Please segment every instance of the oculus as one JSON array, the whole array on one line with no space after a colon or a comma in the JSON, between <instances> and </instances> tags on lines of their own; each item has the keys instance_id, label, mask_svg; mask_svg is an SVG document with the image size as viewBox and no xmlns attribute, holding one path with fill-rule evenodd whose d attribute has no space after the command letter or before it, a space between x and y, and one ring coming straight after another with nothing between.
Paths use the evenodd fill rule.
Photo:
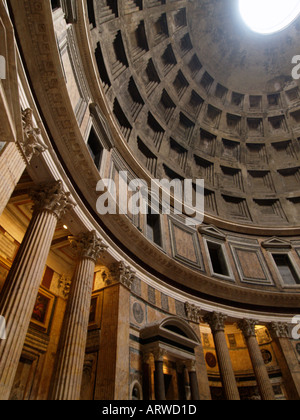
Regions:
<instances>
[{"instance_id":1,"label":"oculus","mask_svg":"<svg viewBox=\"0 0 300 420\"><path fill-rule=\"evenodd\" d=\"M255 32L266 35L278 32L288 27L300 14L300 0L239 0L239 7L241 16L248 27Z\"/></svg>"}]
</instances>

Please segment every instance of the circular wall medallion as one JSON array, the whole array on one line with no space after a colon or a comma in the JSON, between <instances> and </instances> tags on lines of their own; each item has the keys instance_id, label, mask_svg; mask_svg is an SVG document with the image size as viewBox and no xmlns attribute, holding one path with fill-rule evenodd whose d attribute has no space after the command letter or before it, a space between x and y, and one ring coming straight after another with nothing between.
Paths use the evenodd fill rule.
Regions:
<instances>
[{"instance_id":1,"label":"circular wall medallion","mask_svg":"<svg viewBox=\"0 0 300 420\"><path fill-rule=\"evenodd\" d=\"M144 319L144 313L143 309L139 303L137 301L133 306L133 314L135 319L139 324L143 323Z\"/></svg>"},{"instance_id":2,"label":"circular wall medallion","mask_svg":"<svg viewBox=\"0 0 300 420\"><path fill-rule=\"evenodd\" d=\"M207 365L211 368L215 368L217 365L217 360L214 354L209 352L207 353L206 354L205 358Z\"/></svg>"}]
</instances>

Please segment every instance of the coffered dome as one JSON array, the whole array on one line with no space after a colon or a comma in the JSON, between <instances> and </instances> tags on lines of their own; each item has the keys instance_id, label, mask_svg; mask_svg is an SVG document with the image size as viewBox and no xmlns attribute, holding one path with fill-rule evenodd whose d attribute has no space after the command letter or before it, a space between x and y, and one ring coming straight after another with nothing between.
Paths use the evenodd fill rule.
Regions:
<instances>
[{"instance_id":1,"label":"coffered dome","mask_svg":"<svg viewBox=\"0 0 300 420\"><path fill-rule=\"evenodd\" d=\"M222 2L216 0L182 1L119 1L95 2L95 10L90 4L89 15L97 65L111 111L123 134L123 138L138 161L153 177L175 179L205 179L205 215L228 221L257 226L298 225L300 200L299 175L299 124L300 116L299 83L292 78L292 58L296 55L300 29L299 18L283 31L267 36L253 33L242 20L238 8L238 1Z\"/></svg>"}]
</instances>

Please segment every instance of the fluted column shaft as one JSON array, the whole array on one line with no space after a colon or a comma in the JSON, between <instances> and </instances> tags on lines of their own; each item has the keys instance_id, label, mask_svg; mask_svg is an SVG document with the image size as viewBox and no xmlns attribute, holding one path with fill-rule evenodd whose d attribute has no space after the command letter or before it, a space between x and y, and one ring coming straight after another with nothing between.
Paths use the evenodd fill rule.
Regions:
<instances>
[{"instance_id":1,"label":"fluted column shaft","mask_svg":"<svg viewBox=\"0 0 300 420\"><path fill-rule=\"evenodd\" d=\"M189 375L190 384L191 396L191 400L194 401L200 400L199 394L199 390L197 377L196 366L196 362L194 361L190 361L187 363L187 367Z\"/></svg>"},{"instance_id":2,"label":"fluted column shaft","mask_svg":"<svg viewBox=\"0 0 300 420\"><path fill-rule=\"evenodd\" d=\"M29 165L31 160L34 155L38 155L44 152L47 148L46 144L43 141L40 130L35 127L33 120L33 111L29 108L22 112L23 136L19 141L18 145L13 142L8 143L1 154L0 161L0 177L1 181L0 186L0 215L2 214L9 200L27 165Z\"/></svg>"},{"instance_id":3,"label":"fluted column shaft","mask_svg":"<svg viewBox=\"0 0 300 420\"><path fill-rule=\"evenodd\" d=\"M240 397L231 361L229 351L226 340L225 333L225 327L224 322L226 318L223 314L216 313L212 313L205 317L205 321L209 323L213 334L216 351L219 365L221 379L223 386L225 394L227 400L240 400Z\"/></svg>"},{"instance_id":4,"label":"fluted column shaft","mask_svg":"<svg viewBox=\"0 0 300 420\"><path fill-rule=\"evenodd\" d=\"M68 197L63 191L61 183L56 183L49 187L43 187L40 192L35 192L36 206L31 220L2 291L0 302L0 314L6 319L7 339L0 341L0 400L7 400L9 397L27 333L32 315L38 292L44 268L46 263L58 218L69 208Z\"/></svg>"},{"instance_id":5,"label":"fluted column shaft","mask_svg":"<svg viewBox=\"0 0 300 420\"><path fill-rule=\"evenodd\" d=\"M73 277L61 334L59 347L57 352L58 356L52 388L52 393L51 398L55 400L79 400L80 398L82 377L85 355L91 299L95 266L101 252L105 250L101 240L98 240L94 231L89 234L83 234L77 241L74 237L72 243L78 253L78 263Z\"/></svg>"},{"instance_id":6,"label":"fluted column shaft","mask_svg":"<svg viewBox=\"0 0 300 420\"><path fill-rule=\"evenodd\" d=\"M1 181L0 186L0 215L2 214L12 194L26 167L26 163L19 150L15 143L8 143L5 148L1 155L0 162L0 177Z\"/></svg>"},{"instance_id":7,"label":"fluted column shaft","mask_svg":"<svg viewBox=\"0 0 300 420\"><path fill-rule=\"evenodd\" d=\"M238 325L242 331L246 341L253 368L256 378L259 390L262 400L275 400L275 395L273 389L267 370L266 366L264 362L263 357L256 338L255 326L258 322L251 320L242 320Z\"/></svg>"}]
</instances>

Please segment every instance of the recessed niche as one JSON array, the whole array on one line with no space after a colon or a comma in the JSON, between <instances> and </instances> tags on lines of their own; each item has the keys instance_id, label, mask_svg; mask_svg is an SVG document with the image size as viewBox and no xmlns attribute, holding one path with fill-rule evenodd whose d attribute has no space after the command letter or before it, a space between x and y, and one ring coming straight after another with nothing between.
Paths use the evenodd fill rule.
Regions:
<instances>
[{"instance_id":1,"label":"recessed niche","mask_svg":"<svg viewBox=\"0 0 300 420\"><path fill-rule=\"evenodd\" d=\"M176 108L176 106L175 104L168 94L165 89L164 89L161 96L161 99L158 105L158 108L161 113L161 114L166 122L167 123L169 122Z\"/></svg>"},{"instance_id":2,"label":"recessed niche","mask_svg":"<svg viewBox=\"0 0 300 420\"><path fill-rule=\"evenodd\" d=\"M140 138L137 139L137 140L139 155L140 160L149 171L150 172L155 176L156 175L157 163L157 158L155 154L150 151L150 150Z\"/></svg>"},{"instance_id":3,"label":"recessed niche","mask_svg":"<svg viewBox=\"0 0 300 420\"><path fill-rule=\"evenodd\" d=\"M294 148L291 141L284 141L280 142L272 143L272 146L274 150L274 159L280 162L280 160L285 160L293 158L297 158Z\"/></svg>"},{"instance_id":4,"label":"recessed niche","mask_svg":"<svg viewBox=\"0 0 300 420\"><path fill-rule=\"evenodd\" d=\"M160 84L160 79L158 75L157 71L152 60L153 59L150 59L147 64L147 66L143 74L142 75L143 80L146 87L146 91L149 96L155 88Z\"/></svg>"},{"instance_id":5,"label":"recessed niche","mask_svg":"<svg viewBox=\"0 0 300 420\"><path fill-rule=\"evenodd\" d=\"M222 113L223 112L219 109L209 104L207 108L207 111L205 116L205 120L209 122L211 126L217 128L219 125Z\"/></svg>"},{"instance_id":6,"label":"recessed niche","mask_svg":"<svg viewBox=\"0 0 300 420\"><path fill-rule=\"evenodd\" d=\"M100 78L104 86L104 88L109 89L109 88L111 85L110 78L109 78L105 63L101 47L99 42L98 41L97 46L95 51L95 55Z\"/></svg>"},{"instance_id":7,"label":"recessed niche","mask_svg":"<svg viewBox=\"0 0 300 420\"><path fill-rule=\"evenodd\" d=\"M118 17L118 1L116 0L105 0L105 4L107 5L104 5L100 8L99 19L100 24L102 24L111 20Z\"/></svg>"},{"instance_id":8,"label":"recessed niche","mask_svg":"<svg viewBox=\"0 0 300 420\"><path fill-rule=\"evenodd\" d=\"M147 5L148 7L152 7L157 6L160 4L160 5L164 5L166 4L166 0L148 0Z\"/></svg>"},{"instance_id":9,"label":"recessed niche","mask_svg":"<svg viewBox=\"0 0 300 420\"><path fill-rule=\"evenodd\" d=\"M180 49L183 56L184 55L191 50L192 50L193 46L191 41L189 33L188 33L182 37L179 44L180 45Z\"/></svg>"},{"instance_id":10,"label":"recessed niche","mask_svg":"<svg viewBox=\"0 0 300 420\"><path fill-rule=\"evenodd\" d=\"M156 20L154 22L152 26L154 31L154 41L156 44L161 42L165 39L169 37L169 33L166 13L164 13Z\"/></svg>"},{"instance_id":11,"label":"recessed niche","mask_svg":"<svg viewBox=\"0 0 300 420\"><path fill-rule=\"evenodd\" d=\"M192 136L195 125L187 116L180 112L179 117L179 122L176 131L179 136L183 139L186 144L189 144Z\"/></svg>"},{"instance_id":12,"label":"recessed niche","mask_svg":"<svg viewBox=\"0 0 300 420\"><path fill-rule=\"evenodd\" d=\"M256 164L267 163L268 161L265 144L257 143L247 143L246 148L247 146L246 161L249 164Z\"/></svg>"},{"instance_id":13,"label":"recessed niche","mask_svg":"<svg viewBox=\"0 0 300 420\"><path fill-rule=\"evenodd\" d=\"M188 104L187 102L187 107L189 112L196 117L199 113L201 109L204 102L204 101L193 89L192 91L189 100Z\"/></svg>"},{"instance_id":14,"label":"recessed niche","mask_svg":"<svg viewBox=\"0 0 300 420\"><path fill-rule=\"evenodd\" d=\"M272 94L267 96L268 104L270 108L277 107L281 105L281 100L279 92L278 94Z\"/></svg>"},{"instance_id":15,"label":"recessed niche","mask_svg":"<svg viewBox=\"0 0 300 420\"><path fill-rule=\"evenodd\" d=\"M250 109L261 109L262 105L262 97L260 96L254 96L250 95L249 98L249 103Z\"/></svg>"},{"instance_id":16,"label":"recessed niche","mask_svg":"<svg viewBox=\"0 0 300 420\"><path fill-rule=\"evenodd\" d=\"M174 15L174 21L176 29L187 26L186 8L182 8L175 14Z\"/></svg>"},{"instance_id":17,"label":"recessed niche","mask_svg":"<svg viewBox=\"0 0 300 420\"><path fill-rule=\"evenodd\" d=\"M188 67L190 70L192 78L194 79L199 72L202 68L202 65L199 59L196 54L194 54L188 64Z\"/></svg>"},{"instance_id":18,"label":"recessed niche","mask_svg":"<svg viewBox=\"0 0 300 420\"><path fill-rule=\"evenodd\" d=\"M170 181L173 180L177 179L181 181L184 181L184 178L174 171L167 166L168 165L163 164L163 168L165 173L165 175Z\"/></svg>"},{"instance_id":19,"label":"recessed niche","mask_svg":"<svg viewBox=\"0 0 300 420\"><path fill-rule=\"evenodd\" d=\"M239 135L241 130L241 116L236 115L232 114L227 114L226 117L227 129L231 132L236 135Z\"/></svg>"},{"instance_id":20,"label":"recessed niche","mask_svg":"<svg viewBox=\"0 0 300 420\"><path fill-rule=\"evenodd\" d=\"M276 199L268 200L265 199L261 200L255 199L254 202L256 204L256 208L258 212L263 219L264 223L273 223L277 221L275 220L282 219L287 220L284 212L281 205L280 201Z\"/></svg>"},{"instance_id":21,"label":"recessed niche","mask_svg":"<svg viewBox=\"0 0 300 420\"><path fill-rule=\"evenodd\" d=\"M152 140L157 150L159 151L161 146L162 140L164 136L165 132L164 130L151 113L148 114L147 125L147 132L149 136Z\"/></svg>"},{"instance_id":22,"label":"recessed niche","mask_svg":"<svg viewBox=\"0 0 300 420\"><path fill-rule=\"evenodd\" d=\"M287 127L286 120L284 115L279 115L281 116L276 116L268 118L270 130L274 133L280 131L287 131ZM300 119L299 120L300 122Z\"/></svg>"},{"instance_id":23,"label":"recessed niche","mask_svg":"<svg viewBox=\"0 0 300 420\"><path fill-rule=\"evenodd\" d=\"M172 161L178 164L179 167L184 171L186 166L187 158L188 151L173 139L171 137L170 139L170 151L169 156Z\"/></svg>"},{"instance_id":24,"label":"recessed niche","mask_svg":"<svg viewBox=\"0 0 300 420\"><path fill-rule=\"evenodd\" d=\"M254 171L248 171L251 190L254 191L263 193L266 192L275 192L274 184L273 181L271 173L268 171L252 170Z\"/></svg>"},{"instance_id":25,"label":"recessed niche","mask_svg":"<svg viewBox=\"0 0 300 420\"><path fill-rule=\"evenodd\" d=\"M206 72L205 72L200 82L200 86L208 93L214 81L214 79Z\"/></svg>"},{"instance_id":26,"label":"recessed niche","mask_svg":"<svg viewBox=\"0 0 300 420\"><path fill-rule=\"evenodd\" d=\"M251 136L262 136L264 131L263 128L263 120L259 118L248 118L247 120L248 134Z\"/></svg>"},{"instance_id":27,"label":"recessed niche","mask_svg":"<svg viewBox=\"0 0 300 420\"><path fill-rule=\"evenodd\" d=\"M242 108L243 106L244 99L244 95L233 91L231 99L231 104L237 107Z\"/></svg>"},{"instance_id":28,"label":"recessed niche","mask_svg":"<svg viewBox=\"0 0 300 420\"><path fill-rule=\"evenodd\" d=\"M145 26L144 21L141 21L135 30L131 35L130 37L132 48L131 52L132 58L133 60L137 60L142 55L149 50L147 38L145 30Z\"/></svg>"},{"instance_id":29,"label":"recessed niche","mask_svg":"<svg viewBox=\"0 0 300 420\"><path fill-rule=\"evenodd\" d=\"M215 192L211 191L212 190L205 189L204 192L204 201L205 209L208 209L212 212L218 214L217 202L216 201Z\"/></svg>"},{"instance_id":30,"label":"recessed niche","mask_svg":"<svg viewBox=\"0 0 300 420\"><path fill-rule=\"evenodd\" d=\"M213 156L215 155L216 145L216 136L202 129L200 129L200 140L198 145L198 149L202 151L208 155Z\"/></svg>"},{"instance_id":31,"label":"recessed niche","mask_svg":"<svg viewBox=\"0 0 300 420\"><path fill-rule=\"evenodd\" d=\"M224 195L222 195L224 202L227 215L236 219L243 220L251 220L251 218L246 199Z\"/></svg>"},{"instance_id":32,"label":"recessed niche","mask_svg":"<svg viewBox=\"0 0 300 420\"><path fill-rule=\"evenodd\" d=\"M125 14L128 14L136 12L142 10L143 6L143 0L126 0L124 10L125 8Z\"/></svg>"},{"instance_id":33,"label":"recessed niche","mask_svg":"<svg viewBox=\"0 0 300 420\"><path fill-rule=\"evenodd\" d=\"M287 99L291 102L293 102L299 100L299 90L296 86L296 88L291 89L285 92Z\"/></svg>"},{"instance_id":34,"label":"recessed niche","mask_svg":"<svg viewBox=\"0 0 300 420\"><path fill-rule=\"evenodd\" d=\"M228 91L228 89L223 86L222 85L218 83L216 87L215 96L221 100L224 101L226 98Z\"/></svg>"},{"instance_id":35,"label":"recessed niche","mask_svg":"<svg viewBox=\"0 0 300 420\"><path fill-rule=\"evenodd\" d=\"M291 112L290 114L294 123L299 124L300 122L300 110L296 110L298 111Z\"/></svg>"},{"instance_id":36,"label":"recessed niche","mask_svg":"<svg viewBox=\"0 0 300 420\"><path fill-rule=\"evenodd\" d=\"M283 187L284 191L292 191L299 190L300 188L300 167L295 167L297 168L291 168L279 170L278 173L281 175L283 183Z\"/></svg>"},{"instance_id":37,"label":"recessed niche","mask_svg":"<svg viewBox=\"0 0 300 420\"><path fill-rule=\"evenodd\" d=\"M113 109L114 114L118 122L123 135L128 142L132 129L132 127L128 120L119 103L117 99L115 99Z\"/></svg>"},{"instance_id":38,"label":"recessed niche","mask_svg":"<svg viewBox=\"0 0 300 420\"><path fill-rule=\"evenodd\" d=\"M226 159L232 161L240 161L240 151L241 147L239 142L237 142L225 139L222 139L222 151L221 155L223 159Z\"/></svg>"},{"instance_id":39,"label":"recessed niche","mask_svg":"<svg viewBox=\"0 0 300 420\"><path fill-rule=\"evenodd\" d=\"M187 80L181 71L181 69L177 74L175 79L173 83L173 85L179 98L181 98L189 86L189 84Z\"/></svg>"},{"instance_id":40,"label":"recessed niche","mask_svg":"<svg viewBox=\"0 0 300 420\"><path fill-rule=\"evenodd\" d=\"M172 68L177 64L177 61L171 45L169 44L163 54L161 58L163 65L163 71L165 75L169 73Z\"/></svg>"},{"instance_id":41,"label":"recessed niche","mask_svg":"<svg viewBox=\"0 0 300 420\"><path fill-rule=\"evenodd\" d=\"M119 76L128 66L128 62L123 42L122 38L121 31L118 31L115 36L114 40L113 41L113 48L112 50L114 54L112 54L112 73L115 77L115 78Z\"/></svg>"},{"instance_id":42,"label":"recessed niche","mask_svg":"<svg viewBox=\"0 0 300 420\"><path fill-rule=\"evenodd\" d=\"M207 182L212 185L214 185L214 164L211 162L196 155L194 155L195 166L195 170L197 178L202 179L204 179L206 183Z\"/></svg>"},{"instance_id":43,"label":"recessed niche","mask_svg":"<svg viewBox=\"0 0 300 420\"><path fill-rule=\"evenodd\" d=\"M239 169L229 167L221 166L220 186L228 190L234 189L243 190L243 182L241 170Z\"/></svg>"},{"instance_id":44,"label":"recessed niche","mask_svg":"<svg viewBox=\"0 0 300 420\"><path fill-rule=\"evenodd\" d=\"M134 80L132 76L129 81L128 87L129 97L131 102L130 111L133 119L135 120L140 112L144 105L144 102L142 98Z\"/></svg>"}]
</instances>

